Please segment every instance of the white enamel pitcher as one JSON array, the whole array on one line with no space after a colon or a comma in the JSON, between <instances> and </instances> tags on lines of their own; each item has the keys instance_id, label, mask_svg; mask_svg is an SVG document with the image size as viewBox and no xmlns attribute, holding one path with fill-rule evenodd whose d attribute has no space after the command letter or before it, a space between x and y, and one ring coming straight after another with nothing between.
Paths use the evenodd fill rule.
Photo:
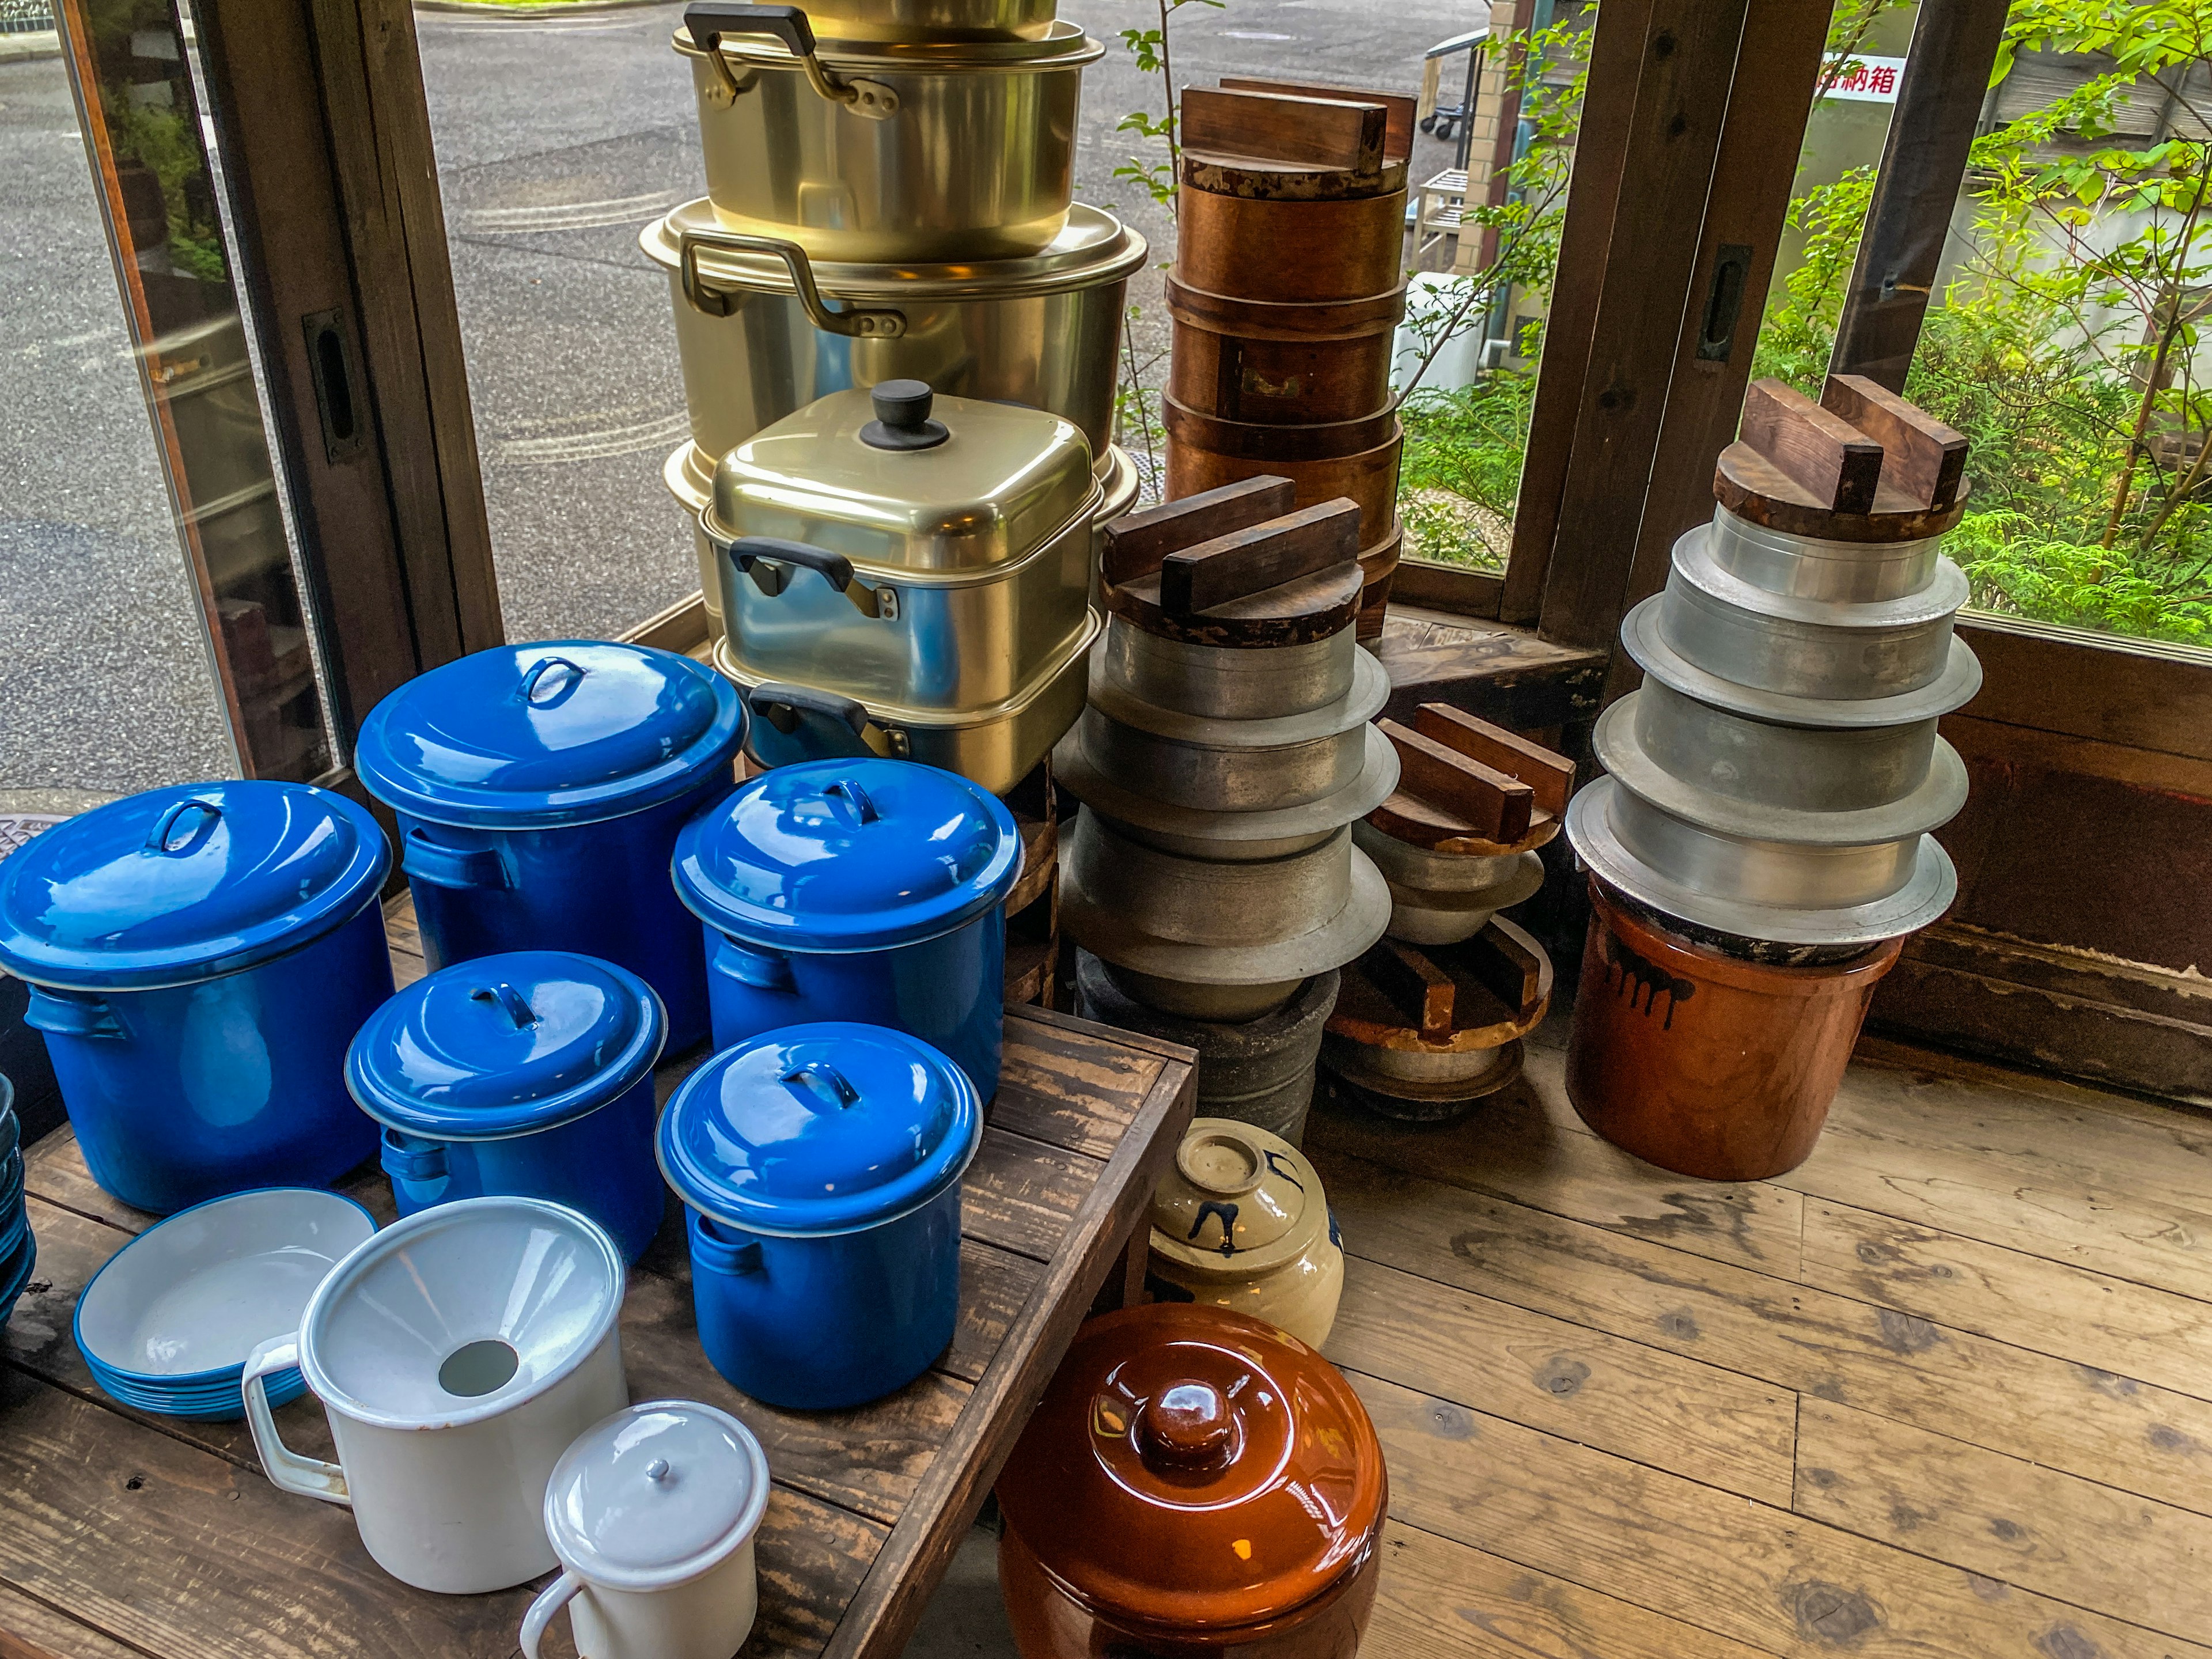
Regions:
<instances>
[{"instance_id":1,"label":"white enamel pitcher","mask_svg":"<svg viewBox=\"0 0 2212 1659\"><path fill-rule=\"evenodd\" d=\"M261 1345L247 1362L242 1382L248 1419L269 1479L285 1490L351 1507L365 1547L383 1570L413 1587L443 1593L481 1593L517 1585L558 1565L541 1519L549 1477L564 1451L585 1431L627 1403L617 1323L624 1283L623 1261L607 1233L581 1214L547 1201L489 1196L426 1209L376 1234L335 1267L309 1302L297 1334ZM265 1376L295 1363L328 1416L337 1462L302 1457L282 1444L267 1400Z\"/></svg>"}]
</instances>

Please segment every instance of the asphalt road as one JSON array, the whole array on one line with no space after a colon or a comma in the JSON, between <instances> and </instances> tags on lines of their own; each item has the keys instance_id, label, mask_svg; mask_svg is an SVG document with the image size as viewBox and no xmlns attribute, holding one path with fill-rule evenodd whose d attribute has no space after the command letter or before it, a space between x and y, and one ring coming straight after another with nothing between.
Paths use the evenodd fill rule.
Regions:
<instances>
[{"instance_id":1,"label":"asphalt road","mask_svg":"<svg viewBox=\"0 0 2212 1659\"><path fill-rule=\"evenodd\" d=\"M689 73L667 44L682 8L672 2L542 19L481 11L416 14L504 611L511 637L611 634L675 601L696 584L688 532L660 482L661 460L685 436L682 395L665 281L635 246L641 225L703 190ZM0 64L0 355L8 379L0 396L0 790L42 786L128 789L232 769L180 555L170 522L61 63ZM1177 82L1207 85L1223 73L1267 74L1417 90L1423 49L1482 20L1482 0L1233 0L1182 6L1172 25ZM1086 74L1077 182L1079 198L1115 210L1144 231L1163 262L1173 246L1168 216L1134 185L1111 176L1139 141L1115 129L1126 112L1162 108L1158 79L1139 75L1118 32L1158 21L1146 0L1064 0L1060 11L1109 42L1108 57ZM1164 348L1156 272L1138 284L1140 352ZM1449 163L1443 146L1424 138L1412 168L1416 179Z\"/></svg>"}]
</instances>

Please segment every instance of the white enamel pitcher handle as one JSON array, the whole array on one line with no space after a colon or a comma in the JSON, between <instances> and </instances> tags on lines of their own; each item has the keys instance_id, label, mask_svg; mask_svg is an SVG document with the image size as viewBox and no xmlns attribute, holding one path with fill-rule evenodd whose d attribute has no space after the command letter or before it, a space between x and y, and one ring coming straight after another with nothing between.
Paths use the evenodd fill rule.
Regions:
<instances>
[{"instance_id":1,"label":"white enamel pitcher handle","mask_svg":"<svg viewBox=\"0 0 2212 1659\"><path fill-rule=\"evenodd\" d=\"M553 1583L542 1591L527 1609L520 1632L520 1644L524 1659L541 1659L540 1641L556 1614L582 1589L582 1582L565 1569Z\"/></svg>"},{"instance_id":2,"label":"white enamel pitcher handle","mask_svg":"<svg viewBox=\"0 0 2212 1659\"><path fill-rule=\"evenodd\" d=\"M350 1498L343 1472L338 1465L301 1455L283 1446L268 1401L266 1378L270 1374L298 1364L299 1354L297 1333L262 1343L249 1357L241 1376L244 1402L253 1439L270 1480L283 1490L350 1507Z\"/></svg>"}]
</instances>

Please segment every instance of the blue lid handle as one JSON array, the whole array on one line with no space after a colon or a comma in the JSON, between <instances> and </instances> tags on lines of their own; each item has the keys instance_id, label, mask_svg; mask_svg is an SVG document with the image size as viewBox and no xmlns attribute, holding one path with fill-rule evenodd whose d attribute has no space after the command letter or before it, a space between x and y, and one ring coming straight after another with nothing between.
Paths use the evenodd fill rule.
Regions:
<instances>
[{"instance_id":1,"label":"blue lid handle","mask_svg":"<svg viewBox=\"0 0 2212 1659\"><path fill-rule=\"evenodd\" d=\"M538 1024L538 1018L526 998L514 986L503 981L490 986L478 988L471 992L471 1000L482 1003L497 1003L504 1009L517 1030L526 1030Z\"/></svg>"},{"instance_id":2,"label":"blue lid handle","mask_svg":"<svg viewBox=\"0 0 2212 1659\"><path fill-rule=\"evenodd\" d=\"M849 825L855 827L876 821L880 816L872 800L860 784L852 779L841 779L827 784L823 792L823 804L831 807Z\"/></svg>"},{"instance_id":3,"label":"blue lid handle","mask_svg":"<svg viewBox=\"0 0 2212 1659\"><path fill-rule=\"evenodd\" d=\"M538 708L556 707L578 689L588 671L571 659L556 655L550 655L538 660L525 673L520 684L519 695L522 701ZM541 702L536 696L540 683L549 672L556 668L569 671L566 684L553 696Z\"/></svg>"},{"instance_id":4,"label":"blue lid handle","mask_svg":"<svg viewBox=\"0 0 2212 1659\"><path fill-rule=\"evenodd\" d=\"M860 1091L834 1066L823 1061L809 1061L781 1074L779 1080L803 1100L808 1092L842 1110L859 1103Z\"/></svg>"},{"instance_id":5,"label":"blue lid handle","mask_svg":"<svg viewBox=\"0 0 2212 1659\"><path fill-rule=\"evenodd\" d=\"M222 817L222 809L216 804L194 799L188 799L176 802L160 815L144 843L146 849L166 855L179 856L192 850L210 834ZM172 842L179 823L187 813L196 811L204 816L181 841Z\"/></svg>"}]
</instances>

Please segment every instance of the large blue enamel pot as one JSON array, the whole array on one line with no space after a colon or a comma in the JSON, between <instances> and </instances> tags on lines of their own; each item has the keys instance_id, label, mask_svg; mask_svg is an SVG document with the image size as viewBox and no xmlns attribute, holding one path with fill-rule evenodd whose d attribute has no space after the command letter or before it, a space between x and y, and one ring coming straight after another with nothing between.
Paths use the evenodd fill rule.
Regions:
<instances>
[{"instance_id":1,"label":"large blue enamel pot","mask_svg":"<svg viewBox=\"0 0 2212 1659\"><path fill-rule=\"evenodd\" d=\"M929 1046L897 1031L825 1022L769 1032L720 1053L688 1078L664 1112L656 1140L661 1170L686 1206L695 1308L701 1343L717 1371L741 1391L777 1407L818 1410L855 1405L895 1391L924 1373L952 1339L959 1304L960 1179L981 1141L980 1100L963 1072Z\"/></svg>"},{"instance_id":2,"label":"large blue enamel pot","mask_svg":"<svg viewBox=\"0 0 2212 1659\"><path fill-rule=\"evenodd\" d=\"M720 1048L786 1024L821 1020L859 1021L907 1031L952 1058L987 1102L997 1090L1002 1045L1006 897L1022 873L1022 841L1011 811L995 797L956 774L906 761L854 757L780 766L745 783L724 805L698 816L677 839L674 873L677 893L704 924L714 1043Z\"/></svg>"},{"instance_id":3,"label":"large blue enamel pot","mask_svg":"<svg viewBox=\"0 0 2212 1659\"><path fill-rule=\"evenodd\" d=\"M712 671L678 653L620 643L556 641L495 648L451 662L404 685L379 704L362 726L355 761L365 787L398 814L400 860L413 889L426 957L434 969L485 955L528 950L574 950L614 963L643 978L662 999L676 1050L704 1038L709 1025L704 961L697 927L670 888L672 848L684 821L730 790L745 720L738 693Z\"/></svg>"},{"instance_id":4,"label":"large blue enamel pot","mask_svg":"<svg viewBox=\"0 0 2212 1659\"><path fill-rule=\"evenodd\" d=\"M375 1152L375 1133L347 1097L342 1071L348 1042L394 984L378 898L391 861L386 838L367 811L335 793L304 785L247 781L159 789L112 803L58 824L0 865L0 966L32 986L27 1020L44 1033L61 1092L92 1176L102 1188L132 1206L163 1214L252 1187L330 1185Z\"/></svg>"},{"instance_id":5,"label":"large blue enamel pot","mask_svg":"<svg viewBox=\"0 0 2212 1659\"><path fill-rule=\"evenodd\" d=\"M542 1198L580 1212L606 1229L629 1262L649 1246L662 1220L665 1192L653 1158L653 1067L664 1048L667 1023L659 1000L641 978L614 964L574 953L531 951L475 958L431 975L394 996L362 1026L349 1053L345 1080L356 1100L382 1127L382 1158L401 1216L449 1201L489 1195Z\"/></svg>"}]
</instances>

